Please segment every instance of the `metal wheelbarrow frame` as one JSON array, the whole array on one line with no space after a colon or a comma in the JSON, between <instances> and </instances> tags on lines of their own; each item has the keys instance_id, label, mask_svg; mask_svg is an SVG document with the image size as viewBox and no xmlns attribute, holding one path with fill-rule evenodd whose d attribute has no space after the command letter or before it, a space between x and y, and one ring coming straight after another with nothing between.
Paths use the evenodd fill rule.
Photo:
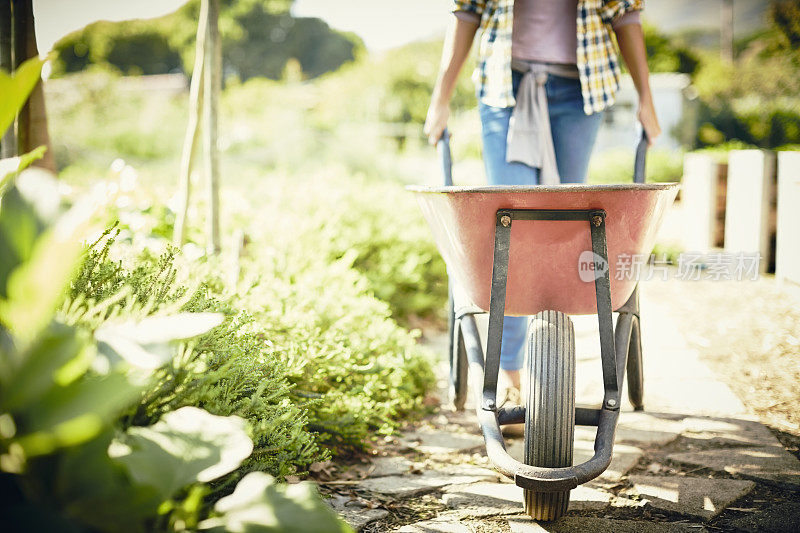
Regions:
<instances>
[{"instance_id":1,"label":"metal wheelbarrow frame","mask_svg":"<svg viewBox=\"0 0 800 533\"><path fill-rule=\"evenodd\" d=\"M526 422L526 407L521 405L509 408L497 406L497 389L503 322L507 307L507 288L509 276L509 251L513 226L534 222L585 223L594 255L609 266L606 219L608 215L604 209L593 207L565 209L501 207L494 214L494 237L491 267L491 286L488 301L489 322L486 355L479 337L476 315L485 312L486 305L455 308L450 288L450 367L451 395L457 409L462 409L466 399L467 365L473 376L476 392L476 412L483 433L488 457L498 471L510 478L521 488L536 493L566 492L599 476L610 465L621 400L621 384L628 370L628 397L636 410L643 410L643 379L638 288L634 281L630 288L620 287L624 303L612 306L612 286L609 267L594 279L594 311L598 314L604 394L601 408L574 407L574 425L597 426L593 457L584 463L572 466L547 467L525 464L514 459L507 453L501 425ZM427 192L448 192L453 184L448 134L446 130L438 145L443 165L445 188L437 190L418 187L409 187L421 197ZM647 142L644 134L637 148L634 169L634 183L643 184ZM658 189L663 201L659 208L663 211L665 202L672 202L677 191L677 184L648 186L640 185L642 189ZM534 518L553 519L559 516L539 515L526 508ZM572 313L584 314L588 312L585 304ZM619 313L615 327L612 313L615 309ZM433 226L430 214L426 213L429 223ZM532 314L518 311L512 314Z\"/></svg>"}]
</instances>

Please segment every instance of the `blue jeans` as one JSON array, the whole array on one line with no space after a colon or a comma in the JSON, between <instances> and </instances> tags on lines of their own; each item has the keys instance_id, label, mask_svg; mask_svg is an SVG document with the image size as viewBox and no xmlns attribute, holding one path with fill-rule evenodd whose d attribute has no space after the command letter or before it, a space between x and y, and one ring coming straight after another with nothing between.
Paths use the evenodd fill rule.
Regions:
<instances>
[{"instance_id":1,"label":"blue jeans","mask_svg":"<svg viewBox=\"0 0 800 533\"><path fill-rule=\"evenodd\" d=\"M549 75L545 85L547 95L551 127L557 167L562 183L585 183L590 158L595 139L602 120L602 113L586 115L583 110L583 100L579 80ZM538 184L540 170L521 163L506 163L506 147L510 118L514 108L498 108L479 103L479 110L482 127L483 157L489 185L533 185ZM524 348L527 318L507 316L504 319L500 365L503 370L518 370L523 366ZM516 94L521 76L520 72L512 71L513 90Z\"/></svg>"}]
</instances>

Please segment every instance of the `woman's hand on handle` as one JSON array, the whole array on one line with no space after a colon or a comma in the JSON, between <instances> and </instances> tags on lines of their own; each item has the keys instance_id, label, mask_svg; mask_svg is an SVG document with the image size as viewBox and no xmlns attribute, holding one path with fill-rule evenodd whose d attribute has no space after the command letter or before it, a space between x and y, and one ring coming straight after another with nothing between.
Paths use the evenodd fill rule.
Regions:
<instances>
[{"instance_id":1,"label":"woman's hand on handle","mask_svg":"<svg viewBox=\"0 0 800 533\"><path fill-rule=\"evenodd\" d=\"M622 56L629 71L635 87L639 96L639 106L637 117L645 130L650 147L661 132L652 98L649 82L649 72L647 61L645 43L641 24L626 24L614 29Z\"/></svg>"},{"instance_id":2,"label":"woman's hand on handle","mask_svg":"<svg viewBox=\"0 0 800 533\"><path fill-rule=\"evenodd\" d=\"M449 117L449 102L456 85L460 71L468 54L478 27L478 23L460 18L454 16L446 36L443 48L439 74L433 92L424 127L424 132L431 144L435 144L441 137Z\"/></svg>"},{"instance_id":3,"label":"woman's hand on handle","mask_svg":"<svg viewBox=\"0 0 800 533\"><path fill-rule=\"evenodd\" d=\"M661 128L659 124L652 98L642 99L640 96L639 108L637 112L637 119L641 124L647 137L649 146L652 146L653 142L661 133Z\"/></svg>"},{"instance_id":4,"label":"woman's hand on handle","mask_svg":"<svg viewBox=\"0 0 800 533\"><path fill-rule=\"evenodd\" d=\"M449 117L449 105L438 103L431 103L427 115L423 131L431 145L435 145L441 137L447 125Z\"/></svg>"}]
</instances>

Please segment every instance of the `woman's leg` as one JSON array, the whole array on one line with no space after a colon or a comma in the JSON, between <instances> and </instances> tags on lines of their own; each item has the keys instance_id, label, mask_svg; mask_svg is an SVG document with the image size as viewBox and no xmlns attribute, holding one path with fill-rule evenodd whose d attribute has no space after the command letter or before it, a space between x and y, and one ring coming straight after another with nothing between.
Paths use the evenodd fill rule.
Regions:
<instances>
[{"instance_id":1,"label":"woman's leg","mask_svg":"<svg viewBox=\"0 0 800 533\"><path fill-rule=\"evenodd\" d=\"M586 182L589 162L597 134L602 121L602 112L589 115L584 114L580 80L550 75L546 84L550 121L557 166L562 183L581 183Z\"/></svg>"},{"instance_id":2,"label":"woman's leg","mask_svg":"<svg viewBox=\"0 0 800 533\"><path fill-rule=\"evenodd\" d=\"M483 156L489 185L534 185L538 183L540 169L530 167L521 163L506 163L506 147L510 118L514 108L500 108L488 106L481 103L479 107L482 128ZM504 320L500 361L500 366L508 381L519 389L519 371L523 364L524 350L524 339L527 326L527 318L506 316ZM515 92L520 76L515 71L513 78Z\"/></svg>"}]
</instances>

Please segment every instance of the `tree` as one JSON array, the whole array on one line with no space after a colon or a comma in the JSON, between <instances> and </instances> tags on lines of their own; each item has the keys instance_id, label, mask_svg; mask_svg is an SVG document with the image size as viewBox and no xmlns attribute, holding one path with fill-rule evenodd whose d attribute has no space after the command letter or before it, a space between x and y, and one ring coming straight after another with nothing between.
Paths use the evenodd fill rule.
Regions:
<instances>
[{"instance_id":1,"label":"tree","mask_svg":"<svg viewBox=\"0 0 800 533\"><path fill-rule=\"evenodd\" d=\"M226 75L235 75L242 80L262 76L279 80L289 58L300 60L305 78L312 78L333 70L356 57L364 44L356 36L335 31L324 22L315 18L295 18L288 12L292 2L288 0L220 0L219 29L223 50ZM91 64L105 65L126 73L158 74L179 70L190 73L194 65L197 22L200 18L201 0L191 0L175 12L157 19L120 22L97 22L56 42L57 59L53 70L55 75L82 70Z\"/></svg>"}]
</instances>

